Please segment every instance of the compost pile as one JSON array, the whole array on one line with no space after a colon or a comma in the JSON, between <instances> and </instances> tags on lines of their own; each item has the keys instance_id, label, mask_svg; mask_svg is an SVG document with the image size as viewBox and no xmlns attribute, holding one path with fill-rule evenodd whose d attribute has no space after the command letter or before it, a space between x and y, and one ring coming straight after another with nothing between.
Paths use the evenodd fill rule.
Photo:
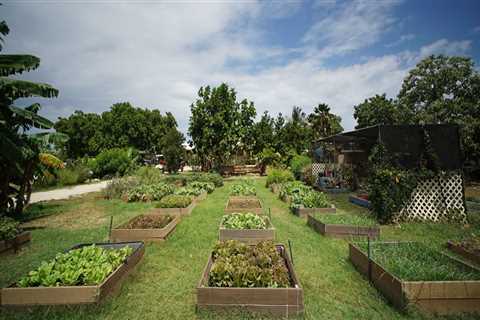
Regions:
<instances>
[{"instance_id":1,"label":"compost pile","mask_svg":"<svg viewBox=\"0 0 480 320\"><path fill-rule=\"evenodd\" d=\"M126 224L121 228L130 229L159 229L163 228L170 223L173 219L173 217L169 215L142 215Z\"/></svg>"},{"instance_id":2,"label":"compost pile","mask_svg":"<svg viewBox=\"0 0 480 320\"><path fill-rule=\"evenodd\" d=\"M53 260L48 262L44 261L37 269L28 273L28 275L19 280L17 284L20 287L37 287L42 286L46 287L96 285L101 283L132 254L133 250L130 246L126 246L120 249L104 249L95 245L87 246L64 253L58 254Z\"/></svg>"},{"instance_id":3,"label":"compost pile","mask_svg":"<svg viewBox=\"0 0 480 320\"><path fill-rule=\"evenodd\" d=\"M215 247L213 253L213 263L209 275L208 285L215 287L267 287L271 288L284 287L289 287L291 283L287 267L284 260L273 243L269 241L261 242L254 246L249 246L243 243L233 240L223 242L219 242Z\"/></svg>"}]
</instances>

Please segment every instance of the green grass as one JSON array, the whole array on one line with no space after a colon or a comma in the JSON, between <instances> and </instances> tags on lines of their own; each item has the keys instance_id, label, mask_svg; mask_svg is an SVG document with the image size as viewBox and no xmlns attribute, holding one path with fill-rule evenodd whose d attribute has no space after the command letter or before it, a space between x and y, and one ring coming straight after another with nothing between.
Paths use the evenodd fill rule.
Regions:
<instances>
[{"instance_id":1,"label":"green grass","mask_svg":"<svg viewBox=\"0 0 480 320\"><path fill-rule=\"evenodd\" d=\"M218 189L197 205L190 216L185 216L166 242L147 245L144 259L135 273L126 280L118 296L98 306L43 308L34 308L22 311L0 310L0 319L46 319L50 320L65 319L81 320L98 319L112 320L143 319L260 319L240 312L217 313L205 312L195 313L195 288L218 236L218 228L228 196L231 183L226 183L224 187ZM276 229L276 242L286 244L288 239L292 240L293 257L296 273L304 290L305 306L305 319L417 319L434 318L411 309L408 313L400 313L393 308L364 277L357 272L348 260L348 245L344 240L322 237L306 225L306 221L289 213L288 205L280 200L265 187L265 179L257 179L255 183L257 194L265 208L271 208L272 223ZM0 257L0 285L7 285L34 268L43 260L52 258L57 252L64 250L77 243L107 240L109 215L114 215L116 225L144 212L153 205L100 199L93 195L73 200L52 202L52 216L30 222L44 224L47 228L33 231L33 242L18 254ZM442 249L446 240L463 238L467 234L479 229L476 223L466 229L456 225L406 224L401 226L382 226L382 239L414 240L421 241L432 247ZM331 197L339 212L353 214L364 213L365 210L349 204L345 194ZM49 204L45 204L42 212L49 212Z\"/></svg>"},{"instance_id":2,"label":"green grass","mask_svg":"<svg viewBox=\"0 0 480 320\"><path fill-rule=\"evenodd\" d=\"M418 243L413 242L385 243L373 242L371 245L371 257L388 271L400 279L407 281L444 281L467 280L480 280L480 271L466 266L438 252ZM368 246L366 242L356 243L362 251L366 253Z\"/></svg>"},{"instance_id":3,"label":"green grass","mask_svg":"<svg viewBox=\"0 0 480 320\"><path fill-rule=\"evenodd\" d=\"M315 219L325 224L353 225L354 226L364 226L368 227L377 225L377 221L366 215L342 214L325 214L317 213L313 215Z\"/></svg>"}]
</instances>

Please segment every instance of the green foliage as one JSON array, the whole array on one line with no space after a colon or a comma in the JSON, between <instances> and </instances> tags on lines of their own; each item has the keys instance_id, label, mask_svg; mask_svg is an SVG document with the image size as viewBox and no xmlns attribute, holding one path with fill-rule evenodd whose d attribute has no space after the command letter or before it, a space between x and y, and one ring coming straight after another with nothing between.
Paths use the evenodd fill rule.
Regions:
<instances>
[{"instance_id":1,"label":"green foliage","mask_svg":"<svg viewBox=\"0 0 480 320\"><path fill-rule=\"evenodd\" d=\"M330 203L325 193L316 191L310 189L301 192L293 193L290 208L302 208L300 207L309 208L323 208L330 207Z\"/></svg>"},{"instance_id":2,"label":"green foliage","mask_svg":"<svg viewBox=\"0 0 480 320\"><path fill-rule=\"evenodd\" d=\"M306 184L310 186L314 186L316 184L317 178L318 177L313 174L312 165L313 164L309 164L304 167L303 166L301 177L302 175L302 179L305 183Z\"/></svg>"},{"instance_id":3,"label":"green foliage","mask_svg":"<svg viewBox=\"0 0 480 320\"><path fill-rule=\"evenodd\" d=\"M267 159L273 159L274 154L269 151L266 152L265 150L272 150L276 153L274 149L275 143L275 138L274 125L275 121L268 113L268 111L265 111L260 120L260 121L254 124L252 130L252 136L255 137L253 147L253 153L259 155L260 161L265 158L265 165L270 165L269 161L271 161Z\"/></svg>"},{"instance_id":4,"label":"green foliage","mask_svg":"<svg viewBox=\"0 0 480 320\"><path fill-rule=\"evenodd\" d=\"M103 191L103 194L106 199L115 199L122 198L123 195L127 194L128 191L135 188L141 184L139 178L135 177L129 177L115 178L111 180Z\"/></svg>"},{"instance_id":5,"label":"green foliage","mask_svg":"<svg viewBox=\"0 0 480 320\"><path fill-rule=\"evenodd\" d=\"M192 198L189 196L174 194L172 195L167 195L162 198L159 202L157 202L155 206L158 208L185 208L189 206L192 202Z\"/></svg>"},{"instance_id":6,"label":"green foliage","mask_svg":"<svg viewBox=\"0 0 480 320\"><path fill-rule=\"evenodd\" d=\"M20 227L20 223L13 219L8 217L0 217L0 240L10 240L15 238L17 234L21 233Z\"/></svg>"},{"instance_id":7,"label":"green foliage","mask_svg":"<svg viewBox=\"0 0 480 320\"><path fill-rule=\"evenodd\" d=\"M194 173L188 173L180 175L187 185L192 183L193 182L202 182L213 183L216 187L220 187L224 185L223 179L221 175L217 173L210 173L196 172Z\"/></svg>"},{"instance_id":8,"label":"green foliage","mask_svg":"<svg viewBox=\"0 0 480 320\"><path fill-rule=\"evenodd\" d=\"M183 160L185 156L185 151L182 144L185 140L184 135L175 128L171 128L166 134L164 138L164 142L163 154L165 158L167 171L171 173L176 173L180 168Z\"/></svg>"},{"instance_id":9,"label":"green foliage","mask_svg":"<svg viewBox=\"0 0 480 320\"><path fill-rule=\"evenodd\" d=\"M480 271L460 263L453 259L420 243L410 242L391 243L373 242L371 245L371 253L372 259L381 265L395 276L404 281L452 281L461 280L465 281L472 280L480 280ZM357 244L363 252L367 252L367 243L361 242Z\"/></svg>"},{"instance_id":10,"label":"green foliage","mask_svg":"<svg viewBox=\"0 0 480 320\"><path fill-rule=\"evenodd\" d=\"M128 171L134 168L135 166L137 155L136 151L130 148L126 149L112 148L114 149L109 149L102 152L90 163L93 172L96 177L103 177L107 175L124 175Z\"/></svg>"},{"instance_id":11,"label":"green foliage","mask_svg":"<svg viewBox=\"0 0 480 320\"><path fill-rule=\"evenodd\" d=\"M386 98L386 94L382 95L376 95L367 99L361 104L354 106L354 117L357 121L357 129L381 124L386 125L402 124L402 116L404 115L396 101Z\"/></svg>"},{"instance_id":12,"label":"green foliage","mask_svg":"<svg viewBox=\"0 0 480 320\"><path fill-rule=\"evenodd\" d=\"M307 186L301 182L299 181L291 181L289 182L283 183L280 188L279 196L282 200L286 200L287 197L291 197L296 194L301 193L307 192L313 189L310 188L312 187Z\"/></svg>"},{"instance_id":13,"label":"green foliage","mask_svg":"<svg viewBox=\"0 0 480 320\"><path fill-rule=\"evenodd\" d=\"M314 214L314 218L326 224L332 224L347 225L360 226L371 227L376 225L376 221L370 217L365 215L353 214Z\"/></svg>"},{"instance_id":14,"label":"green foliage","mask_svg":"<svg viewBox=\"0 0 480 320\"><path fill-rule=\"evenodd\" d=\"M126 258L132 254L133 250L130 246L126 246L120 249L105 249L92 245L69 251L70 252L58 254L53 261L48 262L44 262L35 270L28 273L28 275L19 280L17 284L20 287L45 287L70 286L97 285L101 283L119 266L123 263Z\"/></svg>"},{"instance_id":15,"label":"green foliage","mask_svg":"<svg viewBox=\"0 0 480 320\"><path fill-rule=\"evenodd\" d=\"M290 167L294 175L297 179L301 179L304 167L311 164L312 162L311 158L307 156L301 155L296 155L291 159L290 163Z\"/></svg>"},{"instance_id":16,"label":"green foliage","mask_svg":"<svg viewBox=\"0 0 480 320\"><path fill-rule=\"evenodd\" d=\"M322 103L315 107L313 114L312 112L308 117L308 121L311 127L312 131L312 136L315 141L321 138L328 137L339 133L343 131L343 127L341 125L341 117L334 114L330 113L330 107L326 104Z\"/></svg>"},{"instance_id":17,"label":"green foliage","mask_svg":"<svg viewBox=\"0 0 480 320\"><path fill-rule=\"evenodd\" d=\"M264 148L261 153L257 154L258 161L262 169L262 175L267 167L268 166L276 166L280 165L281 161L281 155L277 152L275 152L273 148Z\"/></svg>"},{"instance_id":18,"label":"green foliage","mask_svg":"<svg viewBox=\"0 0 480 320\"><path fill-rule=\"evenodd\" d=\"M165 180L167 180L166 176L158 169L154 167L150 166L143 166L139 168L132 174L138 179L138 180L140 184L153 184L161 182L168 182Z\"/></svg>"},{"instance_id":19,"label":"green foliage","mask_svg":"<svg viewBox=\"0 0 480 320\"><path fill-rule=\"evenodd\" d=\"M246 141L251 137L250 132L256 112L253 102L249 102L245 99L240 102L237 102L236 91L223 82L220 86L212 88L209 86L200 88L196 102L191 104L191 114L189 128L189 133L195 146L195 152L199 156L203 168L208 169L213 168L217 168L226 163L232 154L240 148L246 149L251 144Z\"/></svg>"},{"instance_id":20,"label":"green foliage","mask_svg":"<svg viewBox=\"0 0 480 320\"><path fill-rule=\"evenodd\" d=\"M157 201L161 199L165 196L173 193L175 188L171 185L164 183L157 183L159 184L145 185L139 185L132 188L126 191L122 196L123 199L128 202L147 201Z\"/></svg>"},{"instance_id":21,"label":"green foliage","mask_svg":"<svg viewBox=\"0 0 480 320\"><path fill-rule=\"evenodd\" d=\"M240 182L237 182L233 184L230 188L230 195L235 196L252 196L256 195L256 189L252 181L248 180L245 179Z\"/></svg>"},{"instance_id":22,"label":"green foliage","mask_svg":"<svg viewBox=\"0 0 480 320\"><path fill-rule=\"evenodd\" d=\"M224 227L228 229L267 229L268 225L267 224L267 217L262 217L256 214L252 213L231 213L233 214L224 215L221 222Z\"/></svg>"},{"instance_id":23,"label":"green foliage","mask_svg":"<svg viewBox=\"0 0 480 320\"><path fill-rule=\"evenodd\" d=\"M268 187L272 184L282 184L289 181L294 181L295 179L292 172L290 170L286 169L272 167L268 167L267 170L267 175L266 186Z\"/></svg>"},{"instance_id":24,"label":"green foliage","mask_svg":"<svg viewBox=\"0 0 480 320\"><path fill-rule=\"evenodd\" d=\"M219 242L215 247L213 253L213 263L209 275L209 286L220 287L268 287L273 288L290 286L290 278L284 260L271 242L262 242L254 246L250 246L236 241L228 241L224 242Z\"/></svg>"}]
</instances>

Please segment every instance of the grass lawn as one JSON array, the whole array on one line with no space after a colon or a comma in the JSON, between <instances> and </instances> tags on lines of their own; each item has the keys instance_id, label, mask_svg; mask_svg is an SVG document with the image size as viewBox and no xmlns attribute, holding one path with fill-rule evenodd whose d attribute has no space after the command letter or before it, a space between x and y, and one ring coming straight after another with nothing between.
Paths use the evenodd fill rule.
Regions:
<instances>
[{"instance_id":1,"label":"grass lawn","mask_svg":"<svg viewBox=\"0 0 480 320\"><path fill-rule=\"evenodd\" d=\"M227 182L224 187L218 189L211 194L194 209L191 216L185 216L166 242L147 245L144 260L134 274L127 279L119 295L99 306L36 308L25 311L0 310L0 319L143 319L249 319L246 314L218 314L206 312L199 314L195 312L195 289L212 248L218 237L218 228L228 196L231 183ZM305 319L421 319L429 317L412 310L407 313L399 313L357 272L348 260L348 249L346 241L321 236L307 226L306 221L290 213L287 205L264 187L265 179L257 179L256 184L257 196L262 199L264 206L271 209L272 222L276 229L277 242L286 243L289 238L293 244L293 258L297 275L305 292ZM0 285L7 285L38 265L41 260L52 258L58 252L64 250L76 243L107 240L109 217L113 214L116 225L144 212L153 205L147 204L124 203L120 201L104 200L94 194L82 198L63 201L56 201L30 207L35 215L51 214L50 216L28 222L30 226L46 227L33 231L33 242L17 255L2 256L0 260ZM444 250L444 242L449 239L459 239L468 234L480 231L479 218L472 220L469 229L456 225L414 223L397 226L382 226L382 239L397 240L418 240L431 247ZM346 195L336 195L331 198L340 213L365 214L366 210L348 203Z\"/></svg>"}]
</instances>

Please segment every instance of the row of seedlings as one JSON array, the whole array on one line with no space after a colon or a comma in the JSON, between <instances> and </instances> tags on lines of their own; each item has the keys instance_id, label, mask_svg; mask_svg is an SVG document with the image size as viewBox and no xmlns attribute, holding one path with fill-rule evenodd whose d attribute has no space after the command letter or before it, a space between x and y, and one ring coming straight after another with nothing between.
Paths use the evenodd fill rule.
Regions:
<instances>
[{"instance_id":1,"label":"row of seedlings","mask_svg":"<svg viewBox=\"0 0 480 320\"><path fill-rule=\"evenodd\" d=\"M220 310L235 308L241 308L250 311L285 317L294 316L302 314L304 309L303 298L303 291L295 274L292 263L287 253L285 246L280 244L275 245L275 229L272 224L269 216L265 215L255 192L254 186L245 187L235 183L231 189L231 196L224 211L225 215L221 219L219 230L219 242L215 247L207 262L197 287L197 309ZM247 201L236 207L238 197L248 197L259 202ZM255 211L248 209L261 209Z\"/></svg>"},{"instance_id":2,"label":"row of seedlings","mask_svg":"<svg viewBox=\"0 0 480 320\"><path fill-rule=\"evenodd\" d=\"M118 291L124 280L137 266L143 258L145 250L144 242L151 241L163 240L172 232L179 221L182 213L189 214L191 210L181 211L196 203L205 197L205 191L213 191L210 185L201 187L194 184L194 187L178 188L159 186L154 190L156 194L164 193L153 212L138 216L110 231L110 238L114 243L96 243L75 245L64 253L57 254L55 258L50 261L41 263L39 267L6 288L1 289L1 302L2 306L64 305L95 304L100 302L109 295ZM138 197L138 190L133 190L128 197ZM175 198L169 197L168 193L174 193ZM163 209L172 209L173 211L162 212ZM191 197L184 193L194 193Z\"/></svg>"}]
</instances>

